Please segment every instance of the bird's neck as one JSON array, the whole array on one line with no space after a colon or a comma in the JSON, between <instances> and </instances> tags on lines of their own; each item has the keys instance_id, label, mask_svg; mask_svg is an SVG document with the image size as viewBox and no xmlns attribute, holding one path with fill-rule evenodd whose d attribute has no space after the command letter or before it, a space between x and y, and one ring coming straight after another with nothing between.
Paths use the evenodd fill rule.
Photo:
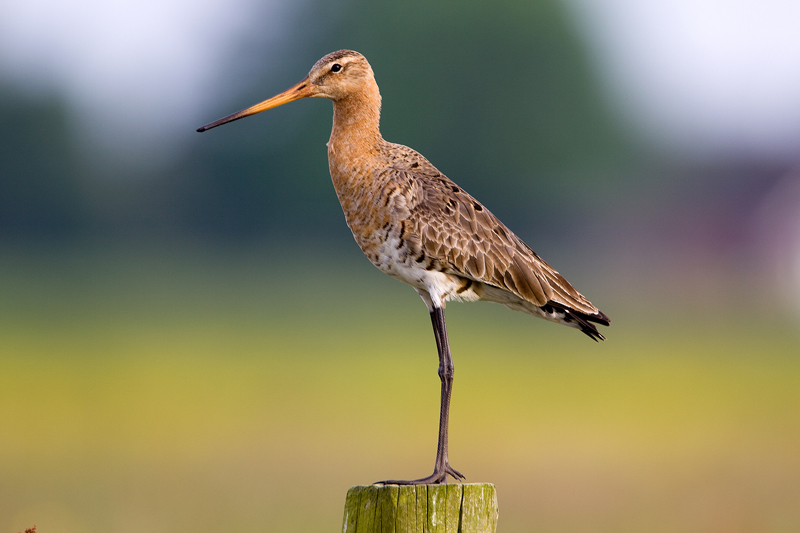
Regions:
<instances>
[{"instance_id":1,"label":"bird's neck","mask_svg":"<svg viewBox=\"0 0 800 533\"><path fill-rule=\"evenodd\" d=\"M374 150L383 140L379 130L381 99L377 86L374 82L360 91L338 100L333 101L334 114L331 136L328 144L330 157L358 159Z\"/></svg>"},{"instance_id":2,"label":"bird's neck","mask_svg":"<svg viewBox=\"0 0 800 533\"><path fill-rule=\"evenodd\" d=\"M367 87L363 90L333 102L334 111L333 126L328 148L329 168L333 184L345 215L347 223L360 246L365 250L366 244L378 228L384 225L386 221L380 218L370 206L375 206L377 202L376 195L380 193L380 187L376 187L376 174L385 164L386 143L379 132L380 106L380 96L377 86L373 83L374 87Z\"/></svg>"}]
</instances>

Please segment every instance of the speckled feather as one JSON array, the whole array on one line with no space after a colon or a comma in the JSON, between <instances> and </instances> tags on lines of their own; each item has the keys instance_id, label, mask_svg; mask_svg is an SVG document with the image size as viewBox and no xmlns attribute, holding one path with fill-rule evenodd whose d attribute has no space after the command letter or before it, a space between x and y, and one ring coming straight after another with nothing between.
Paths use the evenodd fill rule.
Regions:
<instances>
[{"instance_id":1,"label":"speckled feather","mask_svg":"<svg viewBox=\"0 0 800 533\"><path fill-rule=\"evenodd\" d=\"M371 68L360 53L340 50L320 60L308 75L311 82L328 77L331 64L337 62L355 80L341 96L333 98L334 122L328 147L331 176L348 224L365 255L381 270L413 286L430 306L443 306L452 299L495 301L514 309L580 329L594 339L603 339L592 322L608 325L610 320L480 203L440 172L419 153L407 147L385 141L379 133L380 96Z\"/></svg>"}]
</instances>

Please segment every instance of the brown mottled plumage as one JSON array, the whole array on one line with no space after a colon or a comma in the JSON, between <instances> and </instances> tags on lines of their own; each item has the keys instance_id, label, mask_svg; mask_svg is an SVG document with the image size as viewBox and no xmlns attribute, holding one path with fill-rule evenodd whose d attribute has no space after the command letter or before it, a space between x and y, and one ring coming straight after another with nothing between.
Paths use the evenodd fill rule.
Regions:
<instances>
[{"instance_id":1,"label":"brown mottled plumage","mask_svg":"<svg viewBox=\"0 0 800 533\"><path fill-rule=\"evenodd\" d=\"M483 300L501 303L512 309L577 328L595 340L604 339L593 323L609 326L609 319L593 305L481 204L440 172L419 153L407 147L385 141L379 131L381 97L370 65L359 52L342 50L325 56L316 63L306 78L290 89L268 100L203 127L201 131L305 97L325 97L332 100L334 109L333 126L328 148L330 174L348 224L358 244L372 263L382 271L414 287L430 310L440 359L439 373L442 380L442 397L438 451L434 475L414 481L390 481L394 483L418 483L445 482L448 474L459 479L464 477L448 465L447 430L453 371L443 312L447 300Z\"/></svg>"}]
</instances>

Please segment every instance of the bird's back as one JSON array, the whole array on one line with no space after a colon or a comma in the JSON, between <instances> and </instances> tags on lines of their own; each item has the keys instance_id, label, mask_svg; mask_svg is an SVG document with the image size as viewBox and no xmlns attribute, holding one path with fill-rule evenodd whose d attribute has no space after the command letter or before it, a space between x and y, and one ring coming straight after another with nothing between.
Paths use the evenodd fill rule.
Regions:
<instances>
[{"instance_id":1,"label":"bird's back","mask_svg":"<svg viewBox=\"0 0 800 533\"><path fill-rule=\"evenodd\" d=\"M594 339L603 339L592 322L608 326L610 320L479 202L439 171L419 153L404 146L383 141L370 159L372 168L339 169L348 176L361 175L360 181L348 180L350 187L338 185L337 189L348 223L364 253L381 270L444 301L453 299L493 301L533 315L580 329ZM336 169L331 165L332 178L337 185Z\"/></svg>"}]
</instances>

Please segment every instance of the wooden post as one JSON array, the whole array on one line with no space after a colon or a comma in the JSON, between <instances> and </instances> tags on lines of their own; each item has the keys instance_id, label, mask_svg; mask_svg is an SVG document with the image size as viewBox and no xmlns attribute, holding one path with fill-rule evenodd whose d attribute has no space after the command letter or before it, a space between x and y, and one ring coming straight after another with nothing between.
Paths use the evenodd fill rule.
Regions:
<instances>
[{"instance_id":1,"label":"wooden post","mask_svg":"<svg viewBox=\"0 0 800 533\"><path fill-rule=\"evenodd\" d=\"M383 485L353 486L346 494L342 533L495 533L498 516L496 492L493 484L433 484L412 486Z\"/></svg>"}]
</instances>

